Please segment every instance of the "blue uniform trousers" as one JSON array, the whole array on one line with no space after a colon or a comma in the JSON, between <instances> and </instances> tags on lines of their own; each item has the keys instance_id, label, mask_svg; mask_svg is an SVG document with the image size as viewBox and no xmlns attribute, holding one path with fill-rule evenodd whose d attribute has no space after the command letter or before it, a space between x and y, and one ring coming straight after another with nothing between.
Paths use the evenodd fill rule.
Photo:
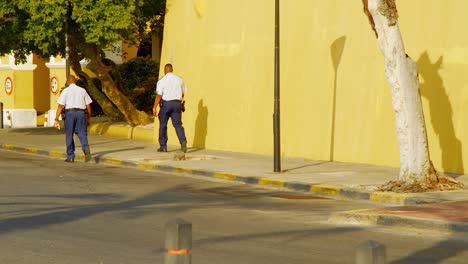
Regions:
<instances>
[{"instance_id":1,"label":"blue uniform trousers","mask_svg":"<svg viewBox=\"0 0 468 264\"><path fill-rule=\"evenodd\" d=\"M186 142L186 138L184 129L182 125L182 119L181 103L178 101L164 101L159 114L160 123L159 136L159 141L161 149L167 149L167 143L168 139L167 132L167 125L170 117L174 126L180 143Z\"/></svg>"},{"instance_id":2,"label":"blue uniform trousers","mask_svg":"<svg viewBox=\"0 0 468 264\"><path fill-rule=\"evenodd\" d=\"M70 111L66 113L66 117L64 122L66 135L67 159L75 159L75 153L74 155L75 150L74 135L76 133L80 141L83 151L89 147L87 136L87 124L86 113L82 111Z\"/></svg>"}]
</instances>

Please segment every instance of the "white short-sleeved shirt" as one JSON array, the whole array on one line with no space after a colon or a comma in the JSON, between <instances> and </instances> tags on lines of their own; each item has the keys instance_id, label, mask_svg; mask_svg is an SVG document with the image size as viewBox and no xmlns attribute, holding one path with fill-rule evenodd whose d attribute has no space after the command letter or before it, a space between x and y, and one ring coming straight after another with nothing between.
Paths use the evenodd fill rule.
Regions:
<instances>
[{"instance_id":1,"label":"white short-sleeved shirt","mask_svg":"<svg viewBox=\"0 0 468 264\"><path fill-rule=\"evenodd\" d=\"M80 87L75 84L72 84L63 90L58 100L58 104L66 106L65 107L65 109L77 108L82 109L86 109L87 105L92 103L93 101L92 100L84 88Z\"/></svg>"},{"instance_id":2,"label":"white short-sleeved shirt","mask_svg":"<svg viewBox=\"0 0 468 264\"><path fill-rule=\"evenodd\" d=\"M162 79L158 81L156 88L156 93L161 96L162 96L162 100L167 101L176 100L180 100L182 99L182 95L186 93L187 89L184 83L183 79L172 73L167 73Z\"/></svg>"}]
</instances>

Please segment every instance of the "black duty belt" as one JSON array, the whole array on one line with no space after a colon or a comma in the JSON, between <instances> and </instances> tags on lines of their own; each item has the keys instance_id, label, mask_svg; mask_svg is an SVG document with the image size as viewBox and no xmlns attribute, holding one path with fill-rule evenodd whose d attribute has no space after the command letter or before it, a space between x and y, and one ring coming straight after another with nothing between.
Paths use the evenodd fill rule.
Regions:
<instances>
[{"instance_id":1,"label":"black duty belt","mask_svg":"<svg viewBox=\"0 0 468 264\"><path fill-rule=\"evenodd\" d=\"M86 112L86 109L74 108L69 108L71 109L66 109L65 112Z\"/></svg>"},{"instance_id":2,"label":"black duty belt","mask_svg":"<svg viewBox=\"0 0 468 264\"><path fill-rule=\"evenodd\" d=\"M163 100L164 103L169 102L181 102L181 100Z\"/></svg>"}]
</instances>

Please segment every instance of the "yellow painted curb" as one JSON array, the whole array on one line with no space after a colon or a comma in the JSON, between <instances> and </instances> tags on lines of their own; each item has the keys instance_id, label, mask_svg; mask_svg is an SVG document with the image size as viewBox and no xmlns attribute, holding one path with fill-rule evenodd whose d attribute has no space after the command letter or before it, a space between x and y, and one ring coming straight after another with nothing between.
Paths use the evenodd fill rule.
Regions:
<instances>
[{"instance_id":1,"label":"yellow painted curb","mask_svg":"<svg viewBox=\"0 0 468 264\"><path fill-rule=\"evenodd\" d=\"M341 189L341 188L335 186L327 185L314 185L312 186L311 186L309 191L313 193L317 193L327 195L338 195Z\"/></svg>"},{"instance_id":2,"label":"yellow painted curb","mask_svg":"<svg viewBox=\"0 0 468 264\"><path fill-rule=\"evenodd\" d=\"M39 151L39 149L38 148L34 148L30 147L32 148L25 148L26 152L37 154Z\"/></svg>"},{"instance_id":3,"label":"yellow painted curb","mask_svg":"<svg viewBox=\"0 0 468 264\"><path fill-rule=\"evenodd\" d=\"M238 175L233 174L225 172L215 172L213 175L214 178L221 179L225 180L234 181L236 180Z\"/></svg>"},{"instance_id":4,"label":"yellow painted curb","mask_svg":"<svg viewBox=\"0 0 468 264\"><path fill-rule=\"evenodd\" d=\"M371 193L369 201L370 200L371 201L383 203L401 204L405 204L405 200L409 197L405 194L394 193L388 192L373 192L375 193Z\"/></svg>"},{"instance_id":5,"label":"yellow painted curb","mask_svg":"<svg viewBox=\"0 0 468 264\"><path fill-rule=\"evenodd\" d=\"M175 170L176 173L192 173L193 169L185 167L176 167Z\"/></svg>"},{"instance_id":6,"label":"yellow painted curb","mask_svg":"<svg viewBox=\"0 0 468 264\"><path fill-rule=\"evenodd\" d=\"M77 154L76 157L76 159L81 160L85 160L85 155L83 154Z\"/></svg>"},{"instance_id":7,"label":"yellow painted curb","mask_svg":"<svg viewBox=\"0 0 468 264\"><path fill-rule=\"evenodd\" d=\"M117 165L122 165L123 161L119 159L109 158L105 158L104 157L103 162L110 164Z\"/></svg>"},{"instance_id":8,"label":"yellow painted curb","mask_svg":"<svg viewBox=\"0 0 468 264\"><path fill-rule=\"evenodd\" d=\"M149 142L153 142L154 133L153 129L151 129L140 127L134 127L131 139L140 141Z\"/></svg>"},{"instance_id":9,"label":"yellow painted curb","mask_svg":"<svg viewBox=\"0 0 468 264\"><path fill-rule=\"evenodd\" d=\"M62 158L66 153L62 151L51 150L50 152L49 150L49 156L51 157L58 158Z\"/></svg>"},{"instance_id":10,"label":"yellow painted curb","mask_svg":"<svg viewBox=\"0 0 468 264\"><path fill-rule=\"evenodd\" d=\"M142 162L140 163L138 163L137 166L138 168L145 169L153 169L157 168L157 165L152 163Z\"/></svg>"},{"instance_id":11,"label":"yellow painted curb","mask_svg":"<svg viewBox=\"0 0 468 264\"><path fill-rule=\"evenodd\" d=\"M10 144L4 144L1 146L5 149L7 149L12 150L16 148L16 145Z\"/></svg>"},{"instance_id":12,"label":"yellow painted curb","mask_svg":"<svg viewBox=\"0 0 468 264\"><path fill-rule=\"evenodd\" d=\"M267 178L260 178L258 184L261 185L265 186L276 187L280 188L284 187L285 183L285 181L283 180L279 180Z\"/></svg>"}]
</instances>

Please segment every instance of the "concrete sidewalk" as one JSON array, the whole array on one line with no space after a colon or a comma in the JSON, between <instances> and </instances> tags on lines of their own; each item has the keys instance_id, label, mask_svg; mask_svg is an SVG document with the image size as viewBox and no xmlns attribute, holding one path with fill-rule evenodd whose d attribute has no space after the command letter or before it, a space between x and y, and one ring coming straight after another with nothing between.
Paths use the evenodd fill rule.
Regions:
<instances>
[{"instance_id":1,"label":"concrete sidewalk","mask_svg":"<svg viewBox=\"0 0 468 264\"><path fill-rule=\"evenodd\" d=\"M396 205L408 205L449 201L468 201L468 191L440 192L416 194L399 194L388 192L379 192L373 191L375 185L381 184L395 178L399 172L397 168L356 164L287 158L282 158L283 173L278 174L272 173L272 157L202 149L190 149L186 156L186 160L178 161L173 159L178 147L169 147L169 153L157 153L157 145L146 142L99 135L88 135L95 162L117 165L123 165L182 174L189 174L239 182L256 185L311 193L316 195L348 199L358 199ZM53 128L33 128L29 129L6 129L0 130L0 148L23 152L40 154L58 158L65 158L64 133ZM123 131L127 134L125 126L106 127L105 131ZM468 175L461 175L458 179L468 186ZM90 130L96 132L100 128L102 134L103 128L99 123ZM77 151L77 160L84 160L81 151ZM147 129L146 134L151 136L152 130Z\"/></svg>"}]
</instances>

